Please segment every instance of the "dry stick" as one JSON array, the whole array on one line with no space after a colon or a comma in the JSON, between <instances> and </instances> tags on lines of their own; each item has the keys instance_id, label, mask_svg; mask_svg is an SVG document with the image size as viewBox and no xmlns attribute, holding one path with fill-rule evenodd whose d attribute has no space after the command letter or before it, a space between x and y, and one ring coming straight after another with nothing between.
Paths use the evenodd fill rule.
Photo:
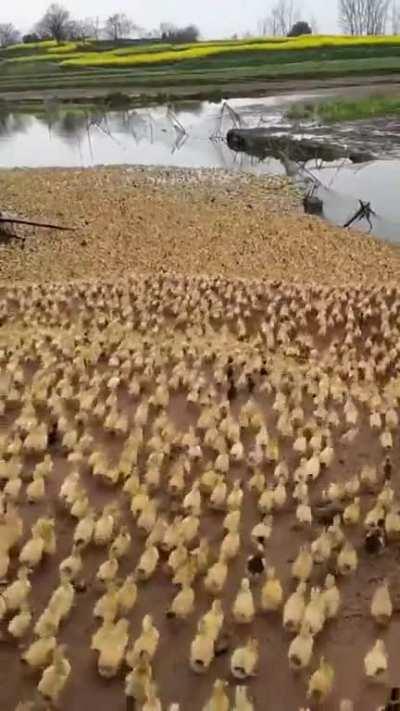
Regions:
<instances>
[{"instance_id":1,"label":"dry stick","mask_svg":"<svg viewBox=\"0 0 400 711\"><path fill-rule=\"evenodd\" d=\"M68 227L31 221L25 220L23 219L0 216L0 224L3 223L16 224L40 227L48 229L53 229L63 231L73 231L77 228L72 227Z\"/></svg>"}]
</instances>

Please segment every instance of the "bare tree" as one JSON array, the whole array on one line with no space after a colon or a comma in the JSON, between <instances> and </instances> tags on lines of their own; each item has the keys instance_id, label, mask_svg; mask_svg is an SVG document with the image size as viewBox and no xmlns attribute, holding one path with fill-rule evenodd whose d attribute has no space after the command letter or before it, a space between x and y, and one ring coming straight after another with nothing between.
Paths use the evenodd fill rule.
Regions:
<instances>
[{"instance_id":1,"label":"bare tree","mask_svg":"<svg viewBox=\"0 0 400 711\"><path fill-rule=\"evenodd\" d=\"M108 18L105 23L104 32L107 38L116 41L120 39L127 38L131 34L135 27L134 23L123 13L116 13Z\"/></svg>"},{"instance_id":2,"label":"bare tree","mask_svg":"<svg viewBox=\"0 0 400 711\"><path fill-rule=\"evenodd\" d=\"M45 14L36 26L36 32L41 38L50 37L59 42L60 42L68 38L68 32L70 20L70 14L68 10L61 5L54 3L50 5Z\"/></svg>"},{"instance_id":3,"label":"bare tree","mask_svg":"<svg viewBox=\"0 0 400 711\"><path fill-rule=\"evenodd\" d=\"M339 0L339 21L342 28L347 34L356 35L375 35L384 34L386 29L390 6L390 0Z\"/></svg>"},{"instance_id":4,"label":"bare tree","mask_svg":"<svg viewBox=\"0 0 400 711\"><path fill-rule=\"evenodd\" d=\"M269 15L259 21L258 26L258 30L261 35L282 36L287 36L290 30L293 26L300 18L296 2L296 0L275 0L274 4L271 8Z\"/></svg>"},{"instance_id":5,"label":"bare tree","mask_svg":"<svg viewBox=\"0 0 400 711\"><path fill-rule=\"evenodd\" d=\"M400 34L400 4L395 0L393 0L391 11L390 23L391 25L391 32L394 36Z\"/></svg>"},{"instance_id":6,"label":"bare tree","mask_svg":"<svg viewBox=\"0 0 400 711\"><path fill-rule=\"evenodd\" d=\"M20 41L20 34L19 32L12 23L0 23L0 47L6 47L10 45L15 44Z\"/></svg>"}]
</instances>

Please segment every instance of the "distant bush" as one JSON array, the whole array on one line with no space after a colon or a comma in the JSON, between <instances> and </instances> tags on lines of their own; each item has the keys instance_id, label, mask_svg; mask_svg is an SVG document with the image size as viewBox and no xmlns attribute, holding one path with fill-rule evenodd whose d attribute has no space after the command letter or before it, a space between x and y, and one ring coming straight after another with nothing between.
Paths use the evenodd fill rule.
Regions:
<instances>
[{"instance_id":1,"label":"distant bush","mask_svg":"<svg viewBox=\"0 0 400 711\"><path fill-rule=\"evenodd\" d=\"M105 103L108 109L112 109L121 110L125 109L130 108L132 102L131 101L130 97L122 92L113 92L108 94L105 98Z\"/></svg>"},{"instance_id":2,"label":"distant bush","mask_svg":"<svg viewBox=\"0 0 400 711\"><path fill-rule=\"evenodd\" d=\"M200 33L198 28L194 25L190 25L181 28L175 27L172 25L162 31L161 36L161 40L165 42L173 43L188 43L197 42L199 39Z\"/></svg>"},{"instance_id":3,"label":"distant bush","mask_svg":"<svg viewBox=\"0 0 400 711\"><path fill-rule=\"evenodd\" d=\"M304 35L312 34L312 28L307 22L303 21L297 21L292 27L289 32L287 36L290 37L296 37Z\"/></svg>"}]
</instances>

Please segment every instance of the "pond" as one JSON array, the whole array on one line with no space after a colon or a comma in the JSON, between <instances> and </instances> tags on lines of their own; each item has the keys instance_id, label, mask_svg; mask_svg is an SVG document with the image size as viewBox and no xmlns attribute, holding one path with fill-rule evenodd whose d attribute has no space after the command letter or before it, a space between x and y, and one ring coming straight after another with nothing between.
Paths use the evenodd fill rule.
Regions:
<instances>
[{"instance_id":1,"label":"pond","mask_svg":"<svg viewBox=\"0 0 400 711\"><path fill-rule=\"evenodd\" d=\"M377 216L372 218L373 232L389 239L400 241L400 205L397 188L400 165L400 134L398 124L377 122L337 127L322 127L311 122L300 124L292 123L285 118L285 110L291 103L330 96L335 92L320 92L287 95L253 99L232 99L229 103L183 102L173 105L151 106L121 111L102 112L77 108L59 108L50 101L41 112L34 113L0 113L0 167L83 167L101 165L133 164L227 169L252 171L259 174L270 173L284 174L289 168L274 158L231 151L225 141L227 131L234 127L246 128L263 127L275 134L316 137L321 140L334 138L346 146L349 141L369 148L384 159L354 166L347 161L326 164L309 162L294 176L301 180L309 178L311 173L320 183L319 194L324 199L324 216L338 224L343 224L356 211L358 199L369 201Z\"/></svg>"}]
</instances>

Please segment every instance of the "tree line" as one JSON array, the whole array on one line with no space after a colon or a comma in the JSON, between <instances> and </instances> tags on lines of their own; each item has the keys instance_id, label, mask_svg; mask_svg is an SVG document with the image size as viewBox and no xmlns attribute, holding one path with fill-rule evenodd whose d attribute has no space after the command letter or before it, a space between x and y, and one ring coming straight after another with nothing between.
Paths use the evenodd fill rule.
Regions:
<instances>
[{"instance_id":1,"label":"tree line","mask_svg":"<svg viewBox=\"0 0 400 711\"><path fill-rule=\"evenodd\" d=\"M31 31L23 36L12 23L0 23L0 47L4 47L21 42L28 43L50 39L60 42L72 40L103 39L115 42L136 36L158 39L168 42L196 42L199 38L199 30L194 24L183 27L177 27L170 23L162 23L159 29L147 32L134 23L125 13L116 13L108 17L103 25L98 18L88 18L81 20L74 19L66 7L57 3L52 3L43 16L34 26Z\"/></svg>"},{"instance_id":2,"label":"tree line","mask_svg":"<svg viewBox=\"0 0 400 711\"><path fill-rule=\"evenodd\" d=\"M100 23L99 18L74 19L68 9L57 3L53 3L28 34L22 35L12 23L0 23L0 48L21 42L27 43L47 39L52 39L58 42L71 40L104 39L115 42L135 36L143 38L154 39L171 43L197 42L200 36L199 29L194 25L179 27L169 23L162 23L158 29L147 32L134 23L125 13L116 13L108 17L104 23ZM338 0L338 22L343 33L351 35L380 35L388 32L395 34L400 34L400 0ZM295 36L317 32L316 21L312 17L306 22L302 17L296 0L273 0L266 15L257 22L257 33L262 36Z\"/></svg>"}]
</instances>

